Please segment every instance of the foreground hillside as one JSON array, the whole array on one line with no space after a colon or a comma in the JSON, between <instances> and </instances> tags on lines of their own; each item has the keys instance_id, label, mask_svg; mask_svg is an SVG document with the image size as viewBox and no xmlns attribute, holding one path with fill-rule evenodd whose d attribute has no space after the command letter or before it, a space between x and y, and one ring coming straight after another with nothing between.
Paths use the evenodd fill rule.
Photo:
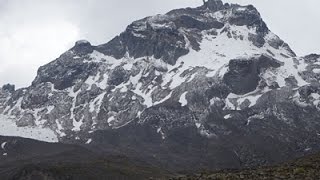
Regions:
<instances>
[{"instance_id":1,"label":"foreground hillside","mask_svg":"<svg viewBox=\"0 0 320 180\"><path fill-rule=\"evenodd\" d=\"M167 179L174 180L188 180L199 179L204 180L208 179L213 180L223 180L228 179L232 180L243 179L249 180L270 179L319 179L320 175L320 153L298 159L297 160L280 165L269 167L264 167L256 169L234 170L225 170L213 172L204 172L191 175L172 175L172 173L158 169L141 165L141 162L135 162L123 156L112 156L101 158L94 156L90 159L86 158L81 159L79 154L75 153L72 157L78 157L79 159L69 159L62 163L57 161L65 156L69 153L65 152L54 156L43 157L37 160L32 159L15 162L5 166L1 165L0 168L0 177L4 180L8 179L21 180L85 180L89 179L92 180L119 179L123 180L128 179L156 179L163 180ZM180 174L189 174L187 172Z\"/></svg>"},{"instance_id":2,"label":"foreground hillside","mask_svg":"<svg viewBox=\"0 0 320 180\"><path fill-rule=\"evenodd\" d=\"M180 176L173 178L173 180L183 180L200 179L204 180L207 179L216 180L220 179L223 180L228 179L232 180L243 179L247 180L270 179L290 179L294 180L298 179L302 180L303 179L320 179L320 153L312 155L304 157L291 162L280 165L269 167L264 167L256 169L236 170L227 170L215 172L206 172L192 175Z\"/></svg>"},{"instance_id":3,"label":"foreground hillside","mask_svg":"<svg viewBox=\"0 0 320 180\"><path fill-rule=\"evenodd\" d=\"M146 162L141 161L118 154L101 154L93 151L83 146L62 144L60 143L50 143L15 137L6 137L0 136L0 180L90 180L119 179L123 180L126 179L130 180L135 179L148 179L151 177L165 179L173 174L160 169Z\"/></svg>"},{"instance_id":4,"label":"foreground hillside","mask_svg":"<svg viewBox=\"0 0 320 180\"><path fill-rule=\"evenodd\" d=\"M302 157L296 160L273 166L240 170L240 169L213 171L194 171L202 173L195 173L189 170L177 172L172 169L157 166L149 161L142 161L136 158L129 157L114 153L110 154L104 153L97 153L87 146L71 145L56 143L50 143L15 137L6 137L0 136L0 142L1 146L0 151L0 179L3 180L101 180L110 179L115 180L119 179L124 180L130 180L135 179L139 180L148 179L156 179L163 180L167 179L176 180L211 179L250 179L254 180L263 179L319 179L320 175L320 153ZM167 162L170 164L174 163L174 159Z\"/></svg>"},{"instance_id":5,"label":"foreground hillside","mask_svg":"<svg viewBox=\"0 0 320 180\"><path fill-rule=\"evenodd\" d=\"M152 177L156 177L156 179L169 179L168 174L163 171L158 170L154 168L142 166L137 166L135 163L124 157L119 156L115 156L98 159L94 158L95 159L85 161L81 160L74 162L62 162L64 163L54 162L55 155L54 157L47 157L47 161L45 162L31 164L17 165L17 164L22 163L26 163L25 161L19 162L13 166L11 166L8 168L0 167L0 168L5 170L0 173L1 180L70 180L105 180L110 179L115 180L119 179L124 180L132 180L149 179ZM62 159L63 155L62 154L57 157Z\"/></svg>"}]
</instances>

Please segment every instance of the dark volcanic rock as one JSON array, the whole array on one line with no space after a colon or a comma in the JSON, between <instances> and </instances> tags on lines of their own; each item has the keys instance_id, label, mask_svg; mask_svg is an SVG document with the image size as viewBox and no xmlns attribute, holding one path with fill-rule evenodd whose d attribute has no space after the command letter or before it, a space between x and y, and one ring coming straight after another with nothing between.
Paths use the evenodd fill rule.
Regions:
<instances>
[{"instance_id":1,"label":"dark volcanic rock","mask_svg":"<svg viewBox=\"0 0 320 180\"><path fill-rule=\"evenodd\" d=\"M71 49L76 55L81 56L88 54L93 52L94 48L90 43L91 42L89 42L85 40L81 40L76 42L74 47Z\"/></svg>"},{"instance_id":2,"label":"dark volcanic rock","mask_svg":"<svg viewBox=\"0 0 320 180\"><path fill-rule=\"evenodd\" d=\"M133 33L140 33L135 31L135 27L140 25L137 23L139 22L131 24L133 25L128 26L127 30L117 37L108 43L104 45L99 46L98 50L114 57L119 58L124 56L127 49L129 55L135 58L138 58L148 56L153 56L158 59L158 58L162 58L166 62L173 65L179 57L188 53L189 52L185 47L185 41L183 36L175 29L154 29L151 25L146 22L145 27L146 28L141 35L143 37L137 36ZM114 50L109 50L109 47L114 48Z\"/></svg>"},{"instance_id":3,"label":"dark volcanic rock","mask_svg":"<svg viewBox=\"0 0 320 180\"><path fill-rule=\"evenodd\" d=\"M204 7L205 7L213 11L221 10L224 6L224 3L220 0L208 0L203 2L206 2L204 3Z\"/></svg>"},{"instance_id":4,"label":"dark volcanic rock","mask_svg":"<svg viewBox=\"0 0 320 180\"><path fill-rule=\"evenodd\" d=\"M129 78L129 74L127 74L127 73L123 68L123 67L118 66L120 67L116 67L111 73L108 80L108 84L117 86L118 85L128 80Z\"/></svg>"},{"instance_id":5,"label":"dark volcanic rock","mask_svg":"<svg viewBox=\"0 0 320 180\"><path fill-rule=\"evenodd\" d=\"M15 90L15 85L7 84L5 85L3 85L2 88L3 91L8 91L6 92L13 93Z\"/></svg>"},{"instance_id":6,"label":"dark volcanic rock","mask_svg":"<svg viewBox=\"0 0 320 180\"><path fill-rule=\"evenodd\" d=\"M247 60L247 59L243 60L239 59L231 60L229 63L229 71L224 75L223 79L226 84L231 88L233 93L238 94L244 94L252 91L256 89L260 80L259 74L260 74L262 70L270 67L274 67L275 68L280 67L281 64L274 59L271 58L266 56L262 56L256 59L255 58Z\"/></svg>"},{"instance_id":7,"label":"dark volcanic rock","mask_svg":"<svg viewBox=\"0 0 320 180\"><path fill-rule=\"evenodd\" d=\"M65 54L64 54L58 59L52 62L45 66L40 67L36 78L33 82L33 86L35 86L39 84L47 82L51 82L54 86L55 89L62 90L70 87L74 85L78 80L82 81L88 78L88 77L91 73L97 69L97 65L96 64L88 63L83 63L82 61L75 59L71 58L67 53Z\"/></svg>"},{"instance_id":8,"label":"dark volcanic rock","mask_svg":"<svg viewBox=\"0 0 320 180\"><path fill-rule=\"evenodd\" d=\"M220 22L216 21L210 22L211 23L207 23L200 21L199 21L189 16L183 15L180 18L175 21L175 25L178 27L189 28L193 28L201 30L207 30L215 28L216 29L220 29L224 27L224 24Z\"/></svg>"}]
</instances>

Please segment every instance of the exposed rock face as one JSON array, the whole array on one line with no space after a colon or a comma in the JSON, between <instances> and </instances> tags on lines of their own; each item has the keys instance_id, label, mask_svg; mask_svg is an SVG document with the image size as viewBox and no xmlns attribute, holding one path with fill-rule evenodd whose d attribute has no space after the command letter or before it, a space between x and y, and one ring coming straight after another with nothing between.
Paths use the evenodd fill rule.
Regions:
<instances>
[{"instance_id":1,"label":"exposed rock face","mask_svg":"<svg viewBox=\"0 0 320 180\"><path fill-rule=\"evenodd\" d=\"M223 2L218 0L219 1L213 0L207 0L209 1L205 1L203 7L207 8L213 11L217 11L223 9L223 5L224 6Z\"/></svg>"},{"instance_id":2,"label":"exposed rock face","mask_svg":"<svg viewBox=\"0 0 320 180\"><path fill-rule=\"evenodd\" d=\"M38 71L38 74L36 78L33 82L33 86L35 86L39 84L49 82L53 84L55 89L61 90L65 89L74 85L75 85L76 81L82 80L83 81L87 79L89 75L95 71L96 71L98 65L94 64L84 63L80 61L75 61L71 55L68 52L64 54L58 59L45 66L40 67ZM79 47L75 46L77 47L72 48L78 56L77 50ZM87 46L84 50L85 52L86 50Z\"/></svg>"},{"instance_id":3,"label":"exposed rock face","mask_svg":"<svg viewBox=\"0 0 320 180\"><path fill-rule=\"evenodd\" d=\"M229 65L229 71L224 75L223 79L226 84L231 88L231 92L237 94L245 94L254 91L257 87L261 79L260 76L259 76L264 69L273 68L279 68L282 64L273 58L262 55L262 56L258 58L246 59L240 60L242 59L236 59L230 60Z\"/></svg>"},{"instance_id":4,"label":"exposed rock face","mask_svg":"<svg viewBox=\"0 0 320 180\"><path fill-rule=\"evenodd\" d=\"M15 91L15 85L7 84L2 86L2 90L7 92L12 93Z\"/></svg>"},{"instance_id":5,"label":"exposed rock face","mask_svg":"<svg viewBox=\"0 0 320 180\"><path fill-rule=\"evenodd\" d=\"M75 46L50 63L39 68L37 76L30 87L14 91L12 87L3 87L0 93L0 113L15 119L17 126L36 126L52 129L61 142L82 143L92 143L103 149L117 149L121 151L133 153L131 147L137 152L143 153L147 157L156 155L165 160L171 157L179 157L175 165L190 168L200 163L204 167L223 167L246 166L271 163L305 153L305 149L319 150L319 140L318 136L320 91L319 87L320 73L320 60L318 55L311 55L304 57L297 57L287 44L269 30L256 9L252 6L244 6L224 4L218 0L210 0L200 7L173 10L166 14L149 17L136 21L129 25L125 31L106 44L95 46L86 41L78 41ZM191 155L194 159L183 159ZM176 150L186 148L185 151Z\"/></svg>"}]
</instances>

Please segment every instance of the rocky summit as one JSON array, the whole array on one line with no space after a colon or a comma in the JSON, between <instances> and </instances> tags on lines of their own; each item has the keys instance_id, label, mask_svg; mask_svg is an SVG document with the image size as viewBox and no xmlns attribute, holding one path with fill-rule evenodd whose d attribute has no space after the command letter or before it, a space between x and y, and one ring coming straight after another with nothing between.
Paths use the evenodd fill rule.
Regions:
<instances>
[{"instance_id":1,"label":"rocky summit","mask_svg":"<svg viewBox=\"0 0 320 180\"><path fill-rule=\"evenodd\" d=\"M210 168L237 168L273 164L320 150L320 83L320 55L312 54L299 58L282 39L270 31L255 7L224 3L219 0L207 0L201 7L176 9L162 15L150 16L132 23L120 34L107 43L95 46L84 40L76 42L75 46L53 61L39 68L37 75L31 86L15 90L14 86L9 84L2 87L0 91L0 134L6 136L20 136L50 142L80 144L98 152L119 153L146 161L163 168L175 170Z\"/></svg>"}]
</instances>

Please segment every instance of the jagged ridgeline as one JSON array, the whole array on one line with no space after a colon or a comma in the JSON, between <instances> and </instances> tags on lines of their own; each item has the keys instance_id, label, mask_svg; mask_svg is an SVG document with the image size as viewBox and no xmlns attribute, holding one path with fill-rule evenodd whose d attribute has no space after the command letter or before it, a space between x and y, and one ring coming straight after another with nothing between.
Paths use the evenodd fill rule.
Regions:
<instances>
[{"instance_id":1,"label":"jagged ridgeline","mask_svg":"<svg viewBox=\"0 0 320 180\"><path fill-rule=\"evenodd\" d=\"M270 31L255 7L224 3L219 0L207 0L201 7L177 9L162 15L151 16L134 22L127 27L125 31L107 43L95 46L84 40L76 42L75 46L50 63L39 68L37 75L31 86L16 90L10 85L3 86L0 95L0 110L3 125L10 124L19 136L19 128L36 128L38 133L24 133L23 136L49 141L57 141L71 143L86 143L100 150L115 150L148 159L152 159L175 168L196 167L235 167L257 165L277 162L309 152L319 150L320 141L319 136L320 123L319 101L320 56L314 54L299 58L284 41ZM166 164L166 160L175 158L174 163Z\"/></svg>"}]
</instances>

